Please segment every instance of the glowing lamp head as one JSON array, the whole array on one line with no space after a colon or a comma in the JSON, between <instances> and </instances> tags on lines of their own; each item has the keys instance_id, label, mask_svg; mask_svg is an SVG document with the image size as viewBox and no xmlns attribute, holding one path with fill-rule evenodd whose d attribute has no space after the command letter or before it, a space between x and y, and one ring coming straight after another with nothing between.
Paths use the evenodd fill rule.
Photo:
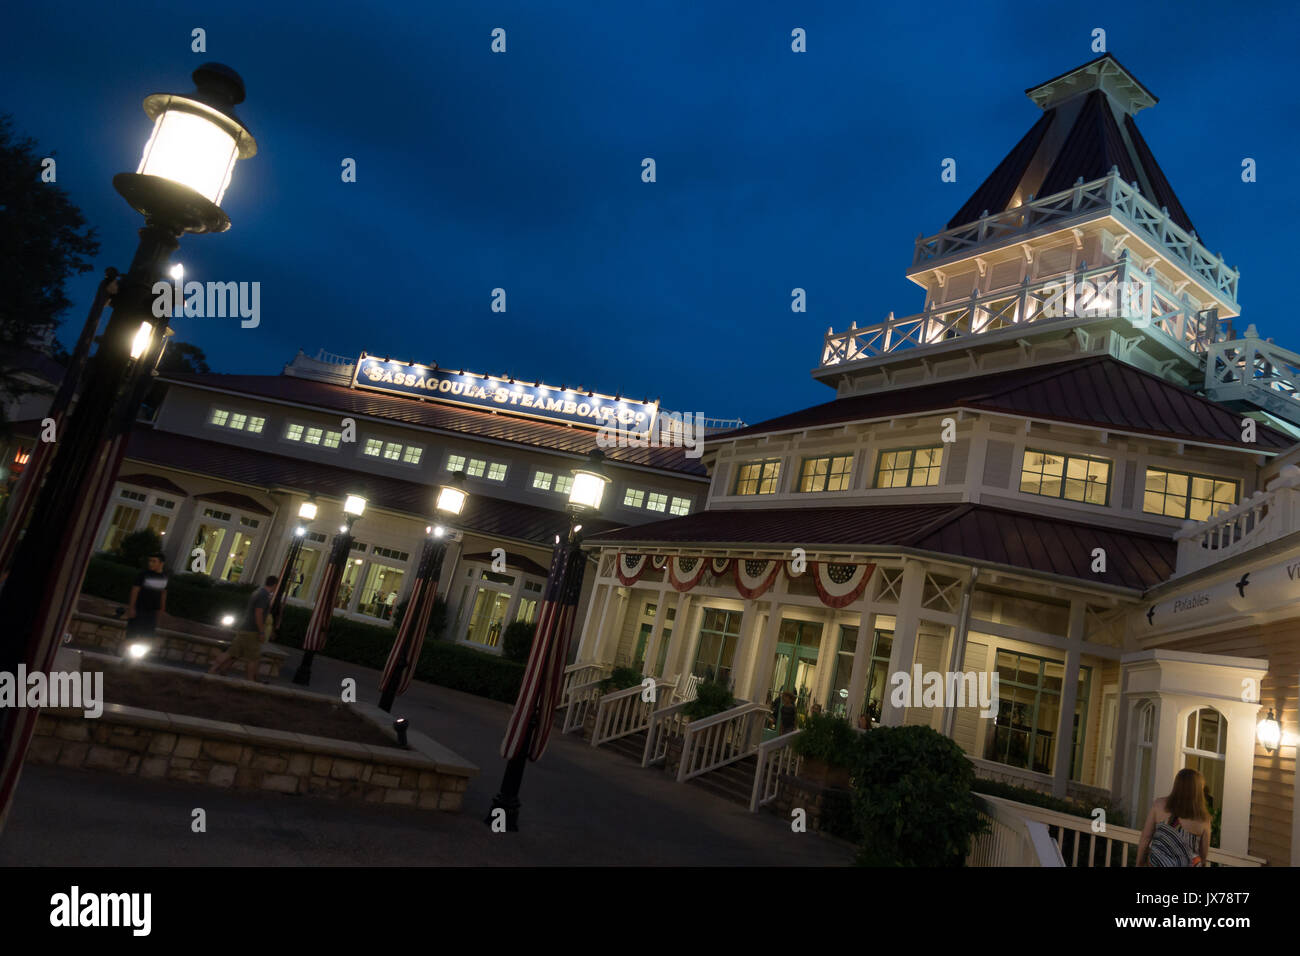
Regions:
<instances>
[{"instance_id":1,"label":"glowing lamp head","mask_svg":"<svg viewBox=\"0 0 1300 956\"><path fill-rule=\"evenodd\" d=\"M569 496L569 504L572 509L582 512L599 510L606 487L610 481L603 464L604 454L600 449L592 450L587 465L573 469L573 481Z\"/></svg>"},{"instance_id":2,"label":"glowing lamp head","mask_svg":"<svg viewBox=\"0 0 1300 956\"><path fill-rule=\"evenodd\" d=\"M145 320L140 326L133 338L130 349L131 359L138 360L147 352L151 344L153 331L150 323Z\"/></svg>"},{"instance_id":3,"label":"glowing lamp head","mask_svg":"<svg viewBox=\"0 0 1300 956\"><path fill-rule=\"evenodd\" d=\"M464 487L464 479L463 472L457 471L451 477L448 482L440 486L436 500L436 508L439 513L451 517L460 517L468 495Z\"/></svg>"},{"instance_id":4,"label":"glowing lamp head","mask_svg":"<svg viewBox=\"0 0 1300 956\"><path fill-rule=\"evenodd\" d=\"M304 537L306 533L306 529L300 526L294 529L294 535L297 537Z\"/></svg>"},{"instance_id":5,"label":"glowing lamp head","mask_svg":"<svg viewBox=\"0 0 1300 956\"><path fill-rule=\"evenodd\" d=\"M175 263L169 271L169 275L175 280L181 280L184 275L184 267L182 263Z\"/></svg>"},{"instance_id":6,"label":"glowing lamp head","mask_svg":"<svg viewBox=\"0 0 1300 956\"><path fill-rule=\"evenodd\" d=\"M441 538L446 535L447 529L441 525L437 525L432 528L432 535L436 538Z\"/></svg>"},{"instance_id":7,"label":"glowing lamp head","mask_svg":"<svg viewBox=\"0 0 1300 956\"><path fill-rule=\"evenodd\" d=\"M311 521L315 519L317 515L317 505L312 501L308 500L303 502L300 506L298 513L299 518L305 521Z\"/></svg>"},{"instance_id":8,"label":"glowing lamp head","mask_svg":"<svg viewBox=\"0 0 1300 956\"><path fill-rule=\"evenodd\" d=\"M348 495L345 501L344 508L345 513L355 518L361 517L364 513L368 501L363 497L355 495Z\"/></svg>"},{"instance_id":9,"label":"glowing lamp head","mask_svg":"<svg viewBox=\"0 0 1300 956\"><path fill-rule=\"evenodd\" d=\"M132 660L141 660L148 654L150 649L148 644L136 642L130 644L127 649L128 655Z\"/></svg>"},{"instance_id":10,"label":"glowing lamp head","mask_svg":"<svg viewBox=\"0 0 1300 956\"><path fill-rule=\"evenodd\" d=\"M1281 732L1280 725L1275 716L1273 711L1270 707L1267 717L1258 724L1257 731L1258 740L1268 753L1272 753L1277 749L1281 741Z\"/></svg>"},{"instance_id":11,"label":"glowing lamp head","mask_svg":"<svg viewBox=\"0 0 1300 956\"><path fill-rule=\"evenodd\" d=\"M223 626L228 627L232 626L234 624L235 620L234 616L230 614L227 614L222 617L221 622Z\"/></svg>"}]
</instances>

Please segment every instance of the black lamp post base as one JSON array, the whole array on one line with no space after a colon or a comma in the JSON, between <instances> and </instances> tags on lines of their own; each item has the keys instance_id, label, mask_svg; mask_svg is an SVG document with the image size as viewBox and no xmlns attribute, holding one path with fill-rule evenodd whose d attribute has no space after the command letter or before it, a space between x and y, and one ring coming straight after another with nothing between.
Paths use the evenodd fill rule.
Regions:
<instances>
[{"instance_id":1,"label":"black lamp post base","mask_svg":"<svg viewBox=\"0 0 1300 956\"><path fill-rule=\"evenodd\" d=\"M303 658L295 672L292 681L295 685L306 686L310 685L311 677L312 663L315 651L308 650L304 654Z\"/></svg>"}]
</instances>

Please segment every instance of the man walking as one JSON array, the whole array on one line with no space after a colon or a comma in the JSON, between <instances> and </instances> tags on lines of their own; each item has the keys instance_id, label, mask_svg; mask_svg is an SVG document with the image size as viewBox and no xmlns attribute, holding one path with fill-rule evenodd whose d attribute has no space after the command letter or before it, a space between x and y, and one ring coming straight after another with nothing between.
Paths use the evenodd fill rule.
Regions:
<instances>
[{"instance_id":1,"label":"man walking","mask_svg":"<svg viewBox=\"0 0 1300 956\"><path fill-rule=\"evenodd\" d=\"M269 609L277 576L271 575L266 578L263 586L254 591L249 600L243 618L237 628L234 639L228 649L220 655L209 669L209 673L225 674L235 658L245 661L247 678L255 682L262 644L268 639L266 632L269 621Z\"/></svg>"},{"instance_id":2,"label":"man walking","mask_svg":"<svg viewBox=\"0 0 1300 956\"><path fill-rule=\"evenodd\" d=\"M128 647L134 640L154 638L157 625L157 614L165 611L168 578L164 571L164 556L158 552L147 557L146 569L141 571L131 588L127 611L126 641L123 648Z\"/></svg>"}]
</instances>

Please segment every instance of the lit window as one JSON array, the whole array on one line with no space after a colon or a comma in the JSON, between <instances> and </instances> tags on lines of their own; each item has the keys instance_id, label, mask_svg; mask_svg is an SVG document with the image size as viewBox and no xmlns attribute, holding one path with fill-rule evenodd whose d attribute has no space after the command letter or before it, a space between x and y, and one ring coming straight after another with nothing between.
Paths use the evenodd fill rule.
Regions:
<instances>
[{"instance_id":1,"label":"lit window","mask_svg":"<svg viewBox=\"0 0 1300 956\"><path fill-rule=\"evenodd\" d=\"M222 521L230 521L233 515L229 512L219 511L215 509L205 508L203 512L203 516L213 518Z\"/></svg>"},{"instance_id":2,"label":"lit window","mask_svg":"<svg viewBox=\"0 0 1300 956\"><path fill-rule=\"evenodd\" d=\"M662 512L666 510L668 497L666 494L651 492L648 496L646 506L647 510Z\"/></svg>"},{"instance_id":3,"label":"lit window","mask_svg":"<svg viewBox=\"0 0 1300 956\"><path fill-rule=\"evenodd\" d=\"M1060 455L1026 448L1023 459L1020 491L1027 493L1104 506L1108 504L1112 462L1106 459L1081 456Z\"/></svg>"},{"instance_id":4,"label":"lit window","mask_svg":"<svg viewBox=\"0 0 1300 956\"><path fill-rule=\"evenodd\" d=\"M765 459L743 463L738 467L735 495L772 494L776 492L780 473L780 459Z\"/></svg>"},{"instance_id":5,"label":"lit window","mask_svg":"<svg viewBox=\"0 0 1300 956\"><path fill-rule=\"evenodd\" d=\"M305 442L310 444L319 445L323 439L324 430L319 427L311 427L306 430L305 437Z\"/></svg>"},{"instance_id":6,"label":"lit window","mask_svg":"<svg viewBox=\"0 0 1300 956\"><path fill-rule=\"evenodd\" d=\"M422 456L422 448L415 446L406 446L402 456L403 463L418 464Z\"/></svg>"},{"instance_id":7,"label":"lit window","mask_svg":"<svg viewBox=\"0 0 1300 956\"><path fill-rule=\"evenodd\" d=\"M532 486L535 489L546 490L550 490L553 479L553 475L548 472L539 471L534 474Z\"/></svg>"},{"instance_id":8,"label":"lit window","mask_svg":"<svg viewBox=\"0 0 1300 956\"><path fill-rule=\"evenodd\" d=\"M468 463L466 474L471 477L481 477L485 474L486 462L482 460L472 459Z\"/></svg>"},{"instance_id":9,"label":"lit window","mask_svg":"<svg viewBox=\"0 0 1300 956\"><path fill-rule=\"evenodd\" d=\"M243 430L247 420L247 415L240 413L232 413L229 422L229 427L238 430Z\"/></svg>"},{"instance_id":10,"label":"lit window","mask_svg":"<svg viewBox=\"0 0 1300 956\"><path fill-rule=\"evenodd\" d=\"M852 456L828 456L824 457L805 459L802 464L799 486L801 492L843 491L849 487L852 460Z\"/></svg>"},{"instance_id":11,"label":"lit window","mask_svg":"<svg viewBox=\"0 0 1300 956\"><path fill-rule=\"evenodd\" d=\"M295 424L291 424L286 427L285 439L292 441L298 441L302 440L304 429L304 425Z\"/></svg>"},{"instance_id":12,"label":"lit window","mask_svg":"<svg viewBox=\"0 0 1300 956\"><path fill-rule=\"evenodd\" d=\"M155 506L169 510L175 508L175 501L173 500L159 497L155 499Z\"/></svg>"},{"instance_id":13,"label":"lit window","mask_svg":"<svg viewBox=\"0 0 1300 956\"><path fill-rule=\"evenodd\" d=\"M137 492L125 489L120 492L120 497L140 502L145 502L147 499L147 495Z\"/></svg>"},{"instance_id":14,"label":"lit window","mask_svg":"<svg viewBox=\"0 0 1300 956\"><path fill-rule=\"evenodd\" d=\"M382 450L383 443L377 439L367 439L363 450L365 455L370 456L379 456Z\"/></svg>"},{"instance_id":15,"label":"lit window","mask_svg":"<svg viewBox=\"0 0 1300 956\"><path fill-rule=\"evenodd\" d=\"M559 493L567 496L571 491L573 483L573 475L561 475L556 477L554 490Z\"/></svg>"},{"instance_id":16,"label":"lit window","mask_svg":"<svg viewBox=\"0 0 1300 956\"><path fill-rule=\"evenodd\" d=\"M644 490L629 488L625 491L624 506L639 508L643 506L644 502Z\"/></svg>"},{"instance_id":17,"label":"lit window","mask_svg":"<svg viewBox=\"0 0 1300 956\"><path fill-rule=\"evenodd\" d=\"M1177 472L1147 467L1144 494L1143 510L1149 513L1199 521L1203 521L1237 504L1239 496L1238 481L1208 476Z\"/></svg>"},{"instance_id":18,"label":"lit window","mask_svg":"<svg viewBox=\"0 0 1300 956\"><path fill-rule=\"evenodd\" d=\"M230 415L229 411L214 408L211 412L209 420L211 424L222 426L226 425Z\"/></svg>"},{"instance_id":19,"label":"lit window","mask_svg":"<svg viewBox=\"0 0 1300 956\"><path fill-rule=\"evenodd\" d=\"M671 506L669 510L672 515L685 515L690 512L691 502L691 498L677 497L673 497Z\"/></svg>"},{"instance_id":20,"label":"lit window","mask_svg":"<svg viewBox=\"0 0 1300 956\"><path fill-rule=\"evenodd\" d=\"M326 431L323 441L324 448L337 449L341 444L342 433L337 431Z\"/></svg>"},{"instance_id":21,"label":"lit window","mask_svg":"<svg viewBox=\"0 0 1300 956\"><path fill-rule=\"evenodd\" d=\"M247 430L249 433L258 434L262 433L266 421L264 417L251 416L248 421Z\"/></svg>"},{"instance_id":22,"label":"lit window","mask_svg":"<svg viewBox=\"0 0 1300 956\"><path fill-rule=\"evenodd\" d=\"M943 450L941 445L933 447L882 452L879 459L875 487L882 488L931 486L938 484Z\"/></svg>"},{"instance_id":23,"label":"lit window","mask_svg":"<svg viewBox=\"0 0 1300 956\"><path fill-rule=\"evenodd\" d=\"M240 525L252 528L257 528L260 523L259 519L250 518L241 516L240 521Z\"/></svg>"},{"instance_id":24,"label":"lit window","mask_svg":"<svg viewBox=\"0 0 1300 956\"><path fill-rule=\"evenodd\" d=\"M388 460L400 460L402 447L399 443L389 443L385 443L383 451L383 457Z\"/></svg>"},{"instance_id":25,"label":"lit window","mask_svg":"<svg viewBox=\"0 0 1300 956\"><path fill-rule=\"evenodd\" d=\"M502 463L497 463L493 462L488 467L487 476L489 480L496 481L502 481L506 478L507 469L506 465Z\"/></svg>"},{"instance_id":26,"label":"lit window","mask_svg":"<svg viewBox=\"0 0 1300 956\"><path fill-rule=\"evenodd\" d=\"M465 470L466 461L465 457L460 455L450 455L447 462L446 469L452 472Z\"/></svg>"}]
</instances>

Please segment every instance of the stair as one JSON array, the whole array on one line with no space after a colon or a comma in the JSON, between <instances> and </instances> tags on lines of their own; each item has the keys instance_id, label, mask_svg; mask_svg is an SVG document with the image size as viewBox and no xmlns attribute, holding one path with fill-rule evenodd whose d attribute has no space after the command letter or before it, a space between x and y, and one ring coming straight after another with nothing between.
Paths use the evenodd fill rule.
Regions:
<instances>
[{"instance_id":1,"label":"stair","mask_svg":"<svg viewBox=\"0 0 1300 956\"><path fill-rule=\"evenodd\" d=\"M643 758L647 735L647 731L643 730L607 742L601 745L599 749L610 751L616 753L640 763Z\"/></svg>"},{"instance_id":2,"label":"stair","mask_svg":"<svg viewBox=\"0 0 1300 956\"><path fill-rule=\"evenodd\" d=\"M748 807L750 801L757 764L757 756L752 754L744 758L691 779L687 782L730 801Z\"/></svg>"}]
</instances>

